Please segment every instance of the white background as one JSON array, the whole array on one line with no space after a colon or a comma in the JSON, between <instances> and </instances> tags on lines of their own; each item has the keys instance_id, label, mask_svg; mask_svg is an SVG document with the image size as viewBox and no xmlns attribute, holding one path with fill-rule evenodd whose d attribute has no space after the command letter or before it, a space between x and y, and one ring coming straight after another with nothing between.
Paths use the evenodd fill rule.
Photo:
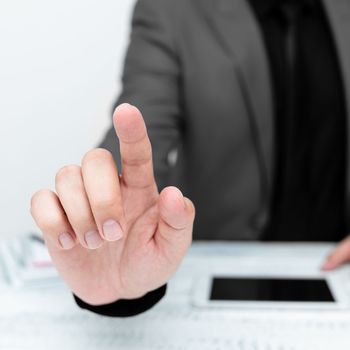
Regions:
<instances>
[{"instance_id":1,"label":"white background","mask_svg":"<svg viewBox=\"0 0 350 350\"><path fill-rule=\"evenodd\" d=\"M0 0L0 198L0 236L11 236L37 230L29 214L30 198L33 192L44 187L52 188L56 171L65 164L78 163L85 152L98 144L109 124L111 107L120 90L120 76L130 29L130 16L135 0L64 0L56 1L34 0Z\"/></svg>"}]
</instances>

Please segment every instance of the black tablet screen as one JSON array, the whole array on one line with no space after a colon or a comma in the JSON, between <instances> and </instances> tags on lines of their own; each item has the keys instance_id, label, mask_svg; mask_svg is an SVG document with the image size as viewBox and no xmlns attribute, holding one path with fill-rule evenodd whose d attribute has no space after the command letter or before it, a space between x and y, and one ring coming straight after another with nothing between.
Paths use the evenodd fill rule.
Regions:
<instances>
[{"instance_id":1,"label":"black tablet screen","mask_svg":"<svg viewBox=\"0 0 350 350\"><path fill-rule=\"evenodd\" d=\"M224 278L219 277L213 278L211 287L210 300L243 301L257 301L300 302L336 302L330 290L326 280L322 279L289 279L267 278Z\"/></svg>"}]
</instances>

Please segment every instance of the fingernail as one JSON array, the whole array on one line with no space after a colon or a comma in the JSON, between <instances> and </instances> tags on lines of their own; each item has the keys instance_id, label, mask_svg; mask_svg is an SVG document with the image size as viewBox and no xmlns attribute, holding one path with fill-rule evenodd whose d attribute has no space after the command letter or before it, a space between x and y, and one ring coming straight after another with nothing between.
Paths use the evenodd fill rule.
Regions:
<instances>
[{"instance_id":1,"label":"fingernail","mask_svg":"<svg viewBox=\"0 0 350 350\"><path fill-rule=\"evenodd\" d=\"M121 227L119 223L113 220L107 220L103 225L103 231L105 238L109 241L116 241L122 238L123 236L123 232Z\"/></svg>"},{"instance_id":2,"label":"fingernail","mask_svg":"<svg viewBox=\"0 0 350 350\"><path fill-rule=\"evenodd\" d=\"M85 239L87 246L91 249L95 249L101 246L102 242L102 240L98 232L94 230L90 231L85 234Z\"/></svg>"},{"instance_id":3,"label":"fingernail","mask_svg":"<svg viewBox=\"0 0 350 350\"><path fill-rule=\"evenodd\" d=\"M73 239L69 233L63 233L59 235L58 239L60 244L63 249L70 249L74 247L75 243Z\"/></svg>"}]
</instances>

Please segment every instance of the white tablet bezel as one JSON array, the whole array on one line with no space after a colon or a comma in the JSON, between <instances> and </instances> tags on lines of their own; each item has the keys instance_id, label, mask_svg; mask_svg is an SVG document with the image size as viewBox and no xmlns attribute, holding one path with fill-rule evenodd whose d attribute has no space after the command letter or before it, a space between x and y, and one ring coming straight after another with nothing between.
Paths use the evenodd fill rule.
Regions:
<instances>
[{"instance_id":1,"label":"white tablet bezel","mask_svg":"<svg viewBox=\"0 0 350 350\"><path fill-rule=\"evenodd\" d=\"M192 300L194 306L210 308L228 308L251 309L285 309L318 310L339 310L350 309L350 268L343 268L333 272L320 272L313 275L300 273L287 273L283 275L279 273L275 274L273 272L256 274L257 273L214 273L212 272L202 276L196 280L193 287ZM244 301L210 300L210 295L213 278L277 278L286 279L290 278L303 279L325 279L335 300L334 302L298 302Z\"/></svg>"}]
</instances>

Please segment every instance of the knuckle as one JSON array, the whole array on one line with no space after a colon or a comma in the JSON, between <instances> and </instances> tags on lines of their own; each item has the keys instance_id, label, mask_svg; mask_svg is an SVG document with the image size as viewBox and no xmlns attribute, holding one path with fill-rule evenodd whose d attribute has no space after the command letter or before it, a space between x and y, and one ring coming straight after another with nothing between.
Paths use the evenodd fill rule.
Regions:
<instances>
[{"instance_id":1,"label":"knuckle","mask_svg":"<svg viewBox=\"0 0 350 350\"><path fill-rule=\"evenodd\" d=\"M64 222L64 218L62 213L54 207L52 207L53 202L56 202L56 198L55 194L51 191L46 189L38 190L32 197L31 202L31 207L30 211L35 221L41 230L45 232L49 232L62 225L62 222Z\"/></svg>"},{"instance_id":2,"label":"knuckle","mask_svg":"<svg viewBox=\"0 0 350 350\"><path fill-rule=\"evenodd\" d=\"M80 175L81 170L79 166L77 165L67 165L63 167L57 172L55 179L55 183L58 184L64 181L69 178L79 175Z\"/></svg>"},{"instance_id":3,"label":"knuckle","mask_svg":"<svg viewBox=\"0 0 350 350\"><path fill-rule=\"evenodd\" d=\"M61 227L62 227L63 218L59 215L52 213L45 213L45 215L42 215L37 221L38 225L42 230L42 231L46 233L55 232Z\"/></svg>"},{"instance_id":4,"label":"knuckle","mask_svg":"<svg viewBox=\"0 0 350 350\"><path fill-rule=\"evenodd\" d=\"M91 201L92 206L97 210L102 210L110 208L115 206L117 202L117 200L115 197L111 196L100 197L98 196L99 197L94 197Z\"/></svg>"},{"instance_id":5,"label":"knuckle","mask_svg":"<svg viewBox=\"0 0 350 350\"><path fill-rule=\"evenodd\" d=\"M32 215L34 215L35 214L37 209L42 205L40 204L47 200L47 198L51 198L54 195L52 191L48 189L40 189L32 195L30 203L30 210Z\"/></svg>"},{"instance_id":6,"label":"knuckle","mask_svg":"<svg viewBox=\"0 0 350 350\"><path fill-rule=\"evenodd\" d=\"M85 154L82 160L82 164L83 166L91 162L91 161L102 160L109 160L113 158L112 153L109 151L105 149L101 148L97 148L89 151Z\"/></svg>"}]
</instances>

